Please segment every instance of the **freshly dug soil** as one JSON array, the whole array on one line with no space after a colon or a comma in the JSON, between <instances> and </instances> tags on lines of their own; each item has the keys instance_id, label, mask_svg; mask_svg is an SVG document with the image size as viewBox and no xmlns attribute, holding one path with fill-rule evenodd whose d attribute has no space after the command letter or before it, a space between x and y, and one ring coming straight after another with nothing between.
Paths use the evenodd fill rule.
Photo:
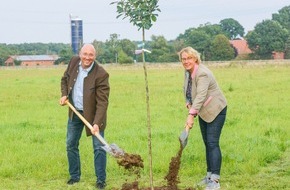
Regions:
<instances>
[{"instance_id":1,"label":"freshly dug soil","mask_svg":"<svg viewBox=\"0 0 290 190\"><path fill-rule=\"evenodd\" d=\"M181 143L180 144L180 148L176 156L171 158L171 162L170 162L168 174L163 178L167 180L167 185L173 189L177 189L177 185L180 181L179 182L178 174L180 166L181 161L180 160L182 155L183 147Z\"/></svg>"},{"instance_id":2,"label":"freshly dug soil","mask_svg":"<svg viewBox=\"0 0 290 190\"><path fill-rule=\"evenodd\" d=\"M119 159L117 161L118 165L123 167L128 170L129 170L135 167L138 168L144 168L143 161L143 160L140 155L134 154L132 154L124 153L124 155L119 157Z\"/></svg>"},{"instance_id":3,"label":"freshly dug soil","mask_svg":"<svg viewBox=\"0 0 290 190\"><path fill-rule=\"evenodd\" d=\"M128 183L123 184L121 190L139 190L138 183L138 181L134 181L134 182L130 184Z\"/></svg>"},{"instance_id":4,"label":"freshly dug soil","mask_svg":"<svg viewBox=\"0 0 290 190\"><path fill-rule=\"evenodd\" d=\"M140 176L140 169L143 168L144 168L143 160L140 155L134 154L132 154L124 153L124 155L119 157L117 161L118 165L123 167L127 170L134 174L136 174L137 178L141 177Z\"/></svg>"},{"instance_id":5,"label":"freshly dug soil","mask_svg":"<svg viewBox=\"0 0 290 190\"><path fill-rule=\"evenodd\" d=\"M179 190L177 186L180 181L179 180L178 175L181 162L181 158L183 149L181 142L180 143L180 148L176 156L171 158L171 161L169 166L169 170L167 174L167 175L163 178L167 180L167 186L158 187L154 187L154 190ZM135 155L125 154L123 159L119 161L118 162L119 165L124 167L126 169L131 170L136 167L138 169L139 167L139 169L144 167L143 162L143 161L139 155ZM127 183L123 184L121 190L151 190L151 187L143 188L139 188L138 185L138 180L131 183ZM135 170L135 175L136 173L139 178L140 176L140 170L137 170L137 173ZM196 190L193 188L187 188L183 190Z\"/></svg>"}]
</instances>

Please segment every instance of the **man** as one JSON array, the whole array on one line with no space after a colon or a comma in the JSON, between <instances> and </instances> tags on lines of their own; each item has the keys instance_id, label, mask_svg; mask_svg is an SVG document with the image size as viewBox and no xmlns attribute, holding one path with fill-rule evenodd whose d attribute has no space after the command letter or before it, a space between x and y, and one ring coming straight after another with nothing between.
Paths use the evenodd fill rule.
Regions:
<instances>
[{"instance_id":1,"label":"man","mask_svg":"<svg viewBox=\"0 0 290 190\"><path fill-rule=\"evenodd\" d=\"M99 65L95 62L96 56L96 51L93 45L89 44L85 44L81 49L79 55L72 57L61 79L61 92L62 96L59 103L63 106L67 99L76 108L93 127L92 131L85 126L87 136L92 136L93 147L94 151L94 160L95 174L97 178L96 183L96 187L99 189L104 189L106 185L106 152L101 148L102 144L93 134L98 133L103 137L106 124L107 109L110 89L109 84L109 74ZM84 126L84 124L70 108L67 128L66 146L70 178L67 184L72 185L80 181L81 173L81 168L79 152L79 142Z\"/></svg>"}]
</instances>

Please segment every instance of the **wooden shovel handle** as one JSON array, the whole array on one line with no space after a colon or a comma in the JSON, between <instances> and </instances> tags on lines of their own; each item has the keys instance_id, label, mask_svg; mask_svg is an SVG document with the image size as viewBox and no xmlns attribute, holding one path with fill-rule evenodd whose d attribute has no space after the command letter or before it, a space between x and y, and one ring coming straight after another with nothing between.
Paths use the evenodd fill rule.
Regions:
<instances>
[{"instance_id":1,"label":"wooden shovel handle","mask_svg":"<svg viewBox=\"0 0 290 190\"><path fill-rule=\"evenodd\" d=\"M68 100L65 101L67 102L65 102L75 114L79 117L90 130L93 130L93 128L91 124L80 114Z\"/></svg>"},{"instance_id":2,"label":"wooden shovel handle","mask_svg":"<svg viewBox=\"0 0 290 190\"><path fill-rule=\"evenodd\" d=\"M67 104L70 108L83 122L90 130L93 130L93 128L91 124L79 113L71 103L67 100L66 99L65 104ZM100 134L96 132L94 135L101 141L101 143L107 146L109 146L108 144Z\"/></svg>"}]
</instances>

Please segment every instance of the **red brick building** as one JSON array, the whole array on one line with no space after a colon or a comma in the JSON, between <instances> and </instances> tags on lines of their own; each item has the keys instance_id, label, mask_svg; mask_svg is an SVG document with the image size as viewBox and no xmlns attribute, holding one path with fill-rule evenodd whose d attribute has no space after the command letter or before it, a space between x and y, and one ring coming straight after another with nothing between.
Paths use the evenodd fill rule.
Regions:
<instances>
[{"instance_id":1,"label":"red brick building","mask_svg":"<svg viewBox=\"0 0 290 190\"><path fill-rule=\"evenodd\" d=\"M230 40L230 42L235 49L237 50L238 56L245 55L252 53L252 52L249 48L246 40L238 39L240 40ZM272 54L272 58L275 59L284 59L285 57L285 53L283 52L279 52L273 51Z\"/></svg>"},{"instance_id":2,"label":"red brick building","mask_svg":"<svg viewBox=\"0 0 290 190\"><path fill-rule=\"evenodd\" d=\"M238 55L249 54L253 52L249 49L249 48L246 40L240 39L236 40L230 40L230 42L237 51Z\"/></svg>"},{"instance_id":3,"label":"red brick building","mask_svg":"<svg viewBox=\"0 0 290 190\"><path fill-rule=\"evenodd\" d=\"M18 56L10 56L5 62L5 66L16 66L15 61L19 61L21 66L49 66L54 65L54 61L56 61L59 57L56 55L22 55Z\"/></svg>"},{"instance_id":4,"label":"red brick building","mask_svg":"<svg viewBox=\"0 0 290 190\"><path fill-rule=\"evenodd\" d=\"M279 52L273 51L272 54L273 59L284 59L285 57L285 53L283 52Z\"/></svg>"}]
</instances>

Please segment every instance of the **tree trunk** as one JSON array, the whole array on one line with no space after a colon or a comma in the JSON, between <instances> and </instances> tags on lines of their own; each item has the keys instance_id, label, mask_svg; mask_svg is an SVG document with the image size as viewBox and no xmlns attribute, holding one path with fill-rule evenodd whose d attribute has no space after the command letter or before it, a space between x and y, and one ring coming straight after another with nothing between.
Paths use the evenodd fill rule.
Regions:
<instances>
[{"instance_id":1,"label":"tree trunk","mask_svg":"<svg viewBox=\"0 0 290 190\"><path fill-rule=\"evenodd\" d=\"M145 54L143 50L142 52L143 66L145 78L146 97L147 113L147 120L148 136L148 140L149 158L150 176L150 184L151 190L154 190L153 185L153 180L152 163L152 153L151 136L151 130L150 113L149 95L149 90L147 76L147 71L145 59ZM143 26L142 31L143 49L145 48L145 30Z\"/></svg>"}]
</instances>

